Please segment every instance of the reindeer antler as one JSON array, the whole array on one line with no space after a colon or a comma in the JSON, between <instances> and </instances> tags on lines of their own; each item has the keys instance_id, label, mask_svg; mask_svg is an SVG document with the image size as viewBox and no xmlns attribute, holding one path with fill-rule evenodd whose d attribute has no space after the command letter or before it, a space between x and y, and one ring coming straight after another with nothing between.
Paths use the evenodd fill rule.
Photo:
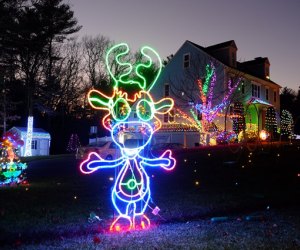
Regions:
<instances>
[{"instance_id":1,"label":"reindeer antler","mask_svg":"<svg viewBox=\"0 0 300 250\"><path fill-rule=\"evenodd\" d=\"M158 78L161 72L162 67L162 63L160 57L157 52L150 47L146 46L145 46L141 48L141 54L147 58L148 60L145 62L140 63L136 66L135 70L136 74L142 81L139 85L144 91L146 87L146 80L144 76L142 74L142 69L144 68L148 69L154 64L152 59L151 56L148 55L148 52L153 53L158 60L159 65L158 66L159 68L152 82L150 83L148 83L149 88L148 89L149 92Z\"/></svg>"},{"instance_id":2,"label":"reindeer antler","mask_svg":"<svg viewBox=\"0 0 300 250\"><path fill-rule=\"evenodd\" d=\"M154 65L152 58L153 54L158 61L158 70L155 74L155 76L151 83L148 83L148 90L149 92L158 78L161 72L162 67L162 63L160 58L157 52L151 48L147 46L141 47L141 53L146 59L146 61L138 63L135 69L135 73L139 80L134 79L132 75L133 67L131 63L127 62L123 62L122 60L129 52L129 46L125 43L121 43L114 46L108 50L106 57L106 65L109 73L115 83L114 88L117 89L120 84L131 84L129 85L135 84L139 86L141 90L145 90L147 86L146 78L142 74L143 69L148 69ZM110 63L112 57L114 62L118 65L123 68L120 74L112 72L113 63Z\"/></svg>"},{"instance_id":3,"label":"reindeer antler","mask_svg":"<svg viewBox=\"0 0 300 250\"><path fill-rule=\"evenodd\" d=\"M128 62L122 62L122 57L126 56L129 52L129 48L127 44L125 43L121 43L116 45L109 49L106 55L106 65L109 73L115 83L115 88L119 88L118 87L119 82L126 84L130 84L133 80L126 80L131 73L133 68L133 66ZM123 67L123 72L119 74L121 75L115 75L112 71L112 69L113 63L110 63L110 58L113 57L112 61L117 63L119 66Z\"/></svg>"}]
</instances>

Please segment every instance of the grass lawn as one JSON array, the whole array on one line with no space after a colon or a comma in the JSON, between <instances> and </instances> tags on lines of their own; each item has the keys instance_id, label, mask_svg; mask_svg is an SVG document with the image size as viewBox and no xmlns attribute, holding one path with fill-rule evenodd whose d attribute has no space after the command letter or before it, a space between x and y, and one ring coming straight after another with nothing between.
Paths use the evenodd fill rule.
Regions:
<instances>
[{"instance_id":1,"label":"grass lawn","mask_svg":"<svg viewBox=\"0 0 300 250\"><path fill-rule=\"evenodd\" d=\"M113 170L104 170L85 176L78 172L78 162L70 155L28 161L27 173L29 185L5 187L0 188L0 249L7 249L300 249L300 204L299 199L300 187L300 146L294 145L276 146L251 148L247 147L239 148L220 147L208 148L198 148L173 152L177 160L176 169L172 172L167 172L157 169L148 170L151 177L152 201L147 212L153 224L149 230L114 233L107 232L114 215L110 199L110 189L114 183L108 179L115 174ZM158 217L152 214L150 210L157 205L161 210ZM98 221L94 215L99 216Z\"/></svg>"}]
</instances>

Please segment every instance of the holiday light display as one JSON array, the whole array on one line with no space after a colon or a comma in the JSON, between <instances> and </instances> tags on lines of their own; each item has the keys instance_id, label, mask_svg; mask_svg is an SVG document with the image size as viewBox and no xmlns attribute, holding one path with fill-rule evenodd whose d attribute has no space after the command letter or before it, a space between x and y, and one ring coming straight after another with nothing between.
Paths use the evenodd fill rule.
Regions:
<instances>
[{"instance_id":1,"label":"holiday light display","mask_svg":"<svg viewBox=\"0 0 300 250\"><path fill-rule=\"evenodd\" d=\"M275 107L269 107L268 109L267 107L266 116L265 127L267 132L272 136L274 136L277 131L277 125L276 112L274 108Z\"/></svg>"},{"instance_id":2,"label":"holiday light display","mask_svg":"<svg viewBox=\"0 0 300 250\"><path fill-rule=\"evenodd\" d=\"M32 143L33 127L33 116L29 116L28 119L27 128L27 132L25 148L25 152L24 156L31 156L32 154Z\"/></svg>"},{"instance_id":3,"label":"holiday light display","mask_svg":"<svg viewBox=\"0 0 300 250\"><path fill-rule=\"evenodd\" d=\"M285 110L282 110L281 116L280 127L280 131L281 135L283 135L289 137L293 134L293 119L292 115L289 111Z\"/></svg>"},{"instance_id":4,"label":"holiday light display","mask_svg":"<svg viewBox=\"0 0 300 250\"><path fill-rule=\"evenodd\" d=\"M0 145L0 186L4 185L13 184L18 184L22 182L25 178L23 172L27 167L26 163L21 163L18 154L19 146L23 146L24 142L15 135L9 132L8 132L1 138Z\"/></svg>"},{"instance_id":5,"label":"holiday light display","mask_svg":"<svg viewBox=\"0 0 300 250\"><path fill-rule=\"evenodd\" d=\"M87 175L100 169L109 168L114 168L117 172L117 176L112 190L111 197L113 205L118 215L111 224L110 229L112 231L128 230L140 228L142 229L150 227L150 220L145 214L149 202L151 198L150 183L150 179L146 172L146 168L160 167L166 170L172 170L175 166L176 161L172 156L172 152L168 149L158 158L148 158L143 155L143 150L150 143L153 133L161 127L161 123L156 114L162 115L168 113L172 108L174 104L172 98L164 98L155 103L149 92L150 92L160 73L162 65L158 54L151 48L146 46L141 49L142 55L146 58L146 62L139 63L135 68L128 62L124 62L124 57L128 54L129 48L127 44L122 43L112 47L108 52L106 58L106 65L110 75L114 81L114 90L112 95L108 96L97 90L91 90L88 94L88 101L93 108L105 110L108 112L102 120L103 126L111 132L111 136L116 145L120 148L121 154L120 158L109 160L102 159L97 153L93 152L89 154L87 159L80 164L80 170ZM154 55L158 59L159 69L154 79L151 83L147 83L147 79L142 74L143 70L149 68L153 63L150 55ZM126 67L124 72L116 77L110 69L110 57L115 54L114 61L120 66ZM128 85L136 88L137 92L131 97L122 89ZM132 112L136 112L137 120L127 121ZM156 208L152 212L154 215L160 209ZM133 81L132 75L136 76Z\"/></svg>"},{"instance_id":6,"label":"holiday light display","mask_svg":"<svg viewBox=\"0 0 300 250\"><path fill-rule=\"evenodd\" d=\"M257 124L247 123L246 122L246 127L244 131L240 131L240 133L238 135L238 141L241 142L245 140L248 142L255 141L258 137L258 133L257 135L258 128Z\"/></svg>"},{"instance_id":7,"label":"holiday light display","mask_svg":"<svg viewBox=\"0 0 300 250\"><path fill-rule=\"evenodd\" d=\"M232 119L233 121L233 131L237 134L245 128L245 124L244 109L243 104L239 102L235 102L234 105L233 109L233 113L234 115Z\"/></svg>"},{"instance_id":8,"label":"holiday light display","mask_svg":"<svg viewBox=\"0 0 300 250\"><path fill-rule=\"evenodd\" d=\"M223 144L232 143L236 142L237 138L237 134L233 131L221 131L223 132L218 132L216 135L216 142L219 144Z\"/></svg>"},{"instance_id":9,"label":"holiday light display","mask_svg":"<svg viewBox=\"0 0 300 250\"><path fill-rule=\"evenodd\" d=\"M229 99L238 86L240 82L241 78L239 78L233 83L231 79L227 82L227 92L222 99L218 105L213 105L213 94L215 86L217 80L216 71L215 67L213 63L206 65L206 74L204 84L200 78L197 82L199 90L201 103L195 105L196 110L202 114L202 126L206 132L208 131L208 127L210 123L214 120L220 111L229 104Z\"/></svg>"},{"instance_id":10,"label":"holiday light display","mask_svg":"<svg viewBox=\"0 0 300 250\"><path fill-rule=\"evenodd\" d=\"M268 137L269 135L267 131L263 130L261 130L259 134L260 139L263 141L265 141Z\"/></svg>"},{"instance_id":11,"label":"holiday light display","mask_svg":"<svg viewBox=\"0 0 300 250\"><path fill-rule=\"evenodd\" d=\"M79 138L77 134L71 134L68 144L67 149L68 152L74 152L79 148L81 144L80 143Z\"/></svg>"}]
</instances>

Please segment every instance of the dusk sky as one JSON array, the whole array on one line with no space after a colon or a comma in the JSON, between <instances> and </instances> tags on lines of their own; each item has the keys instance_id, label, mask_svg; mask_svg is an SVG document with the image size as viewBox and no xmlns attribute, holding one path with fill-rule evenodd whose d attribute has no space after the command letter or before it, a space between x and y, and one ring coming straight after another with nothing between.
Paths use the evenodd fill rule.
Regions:
<instances>
[{"instance_id":1,"label":"dusk sky","mask_svg":"<svg viewBox=\"0 0 300 250\"><path fill-rule=\"evenodd\" d=\"M80 25L84 26L78 36L89 35L93 36L103 35L117 42L127 42L134 52L144 45L148 45L156 49L162 59L176 52L185 41L189 40L204 47L234 39L238 48L237 58L240 62L258 57L268 57L271 64L270 69L270 78L283 87L287 87L297 90L300 85L299 73L300 69L300 0L150 0L64 0L70 4Z\"/></svg>"}]
</instances>

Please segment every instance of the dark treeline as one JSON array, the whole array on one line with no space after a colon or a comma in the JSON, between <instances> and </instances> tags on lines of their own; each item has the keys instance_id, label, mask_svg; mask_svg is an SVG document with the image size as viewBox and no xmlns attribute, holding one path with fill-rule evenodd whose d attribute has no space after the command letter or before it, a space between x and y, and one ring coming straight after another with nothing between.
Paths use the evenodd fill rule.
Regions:
<instances>
[{"instance_id":1,"label":"dark treeline","mask_svg":"<svg viewBox=\"0 0 300 250\"><path fill-rule=\"evenodd\" d=\"M66 151L67 143L72 133L77 133L82 144L87 144L90 126L98 124L100 129L101 112L93 110L87 105L86 95L89 89L94 88L100 89L105 92L111 92L111 79L107 72L104 60L107 48L111 47L113 43L109 38L100 35L95 37L86 36L79 40L76 35L81 28L69 5L60 0L0 0L0 94L1 98L0 111L0 134L14 126L27 126L27 115L34 115L34 127L40 127L50 132L52 138L51 147L51 153L62 153ZM300 134L300 93L284 87L281 94L281 109L286 109L293 114L295 125L295 132ZM115 76L119 74L125 69L114 63L112 58L110 67ZM142 60L141 54L130 54L126 60L136 63ZM147 78L153 77L155 70L155 66L148 74ZM98 135L107 135L106 131L101 130Z\"/></svg>"},{"instance_id":2,"label":"dark treeline","mask_svg":"<svg viewBox=\"0 0 300 250\"><path fill-rule=\"evenodd\" d=\"M112 91L111 79L107 72L104 58L107 50L114 43L110 39L100 35L94 37L86 36L79 40L76 35L81 28L69 5L60 0L0 0L0 93L1 97L0 118L0 134L15 126L27 127L27 116L34 115L34 127L39 127L48 131L51 135L51 153L62 153L66 151L67 143L72 133L77 133L82 144L87 144L90 125L100 124L101 112L93 110L87 105L86 95L89 89L96 88L108 93ZM112 58L110 68L114 75L119 74L125 69L114 63ZM126 60L135 63L142 60L140 53L129 54ZM106 131L101 130L98 135L107 135ZM150 71L150 76L154 72L157 68L153 67Z\"/></svg>"},{"instance_id":3,"label":"dark treeline","mask_svg":"<svg viewBox=\"0 0 300 250\"><path fill-rule=\"evenodd\" d=\"M59 0L37 0L33 1L21 0L0 0L0 80L1 108L0 112L1 134L13 126L26 126L28 115L34 115L34 127L40 127L50 132L52 139L51 149L52 153L65 152L67 141L71 133L78 133L83 143L87 143L89 125L95 123L96 115L86 105L86 93L91 87L106 88L109 81L103 69L103 54L111 42L105 37L99 36L94 38L86 37L79 41L73 36L82 28L78 24L73 12L68 5Z\"/></svg>"},{"instance_id":4,"label":"dark treeline","mask_svg":"<svg viewBox=\"0 0 300 250\"><path fill-rule=\"evenodd\" d=\"M67 137L71 129L76 129L76 125L83 122L79 119L85 116L84 91L89 87L82 79L82 67L80 45L71 35L75 34L81 28L78 24L73 12L67 4L62 3L62 0L37 0L33 1L21 0L0 0L0 77L1 99L1 132L4 132L12 126L26 126L28 114L34 116L34 127L41 127L49 131L52 137L52 149L57 152L62 151Z\"/></svg>"}]
</instances>

